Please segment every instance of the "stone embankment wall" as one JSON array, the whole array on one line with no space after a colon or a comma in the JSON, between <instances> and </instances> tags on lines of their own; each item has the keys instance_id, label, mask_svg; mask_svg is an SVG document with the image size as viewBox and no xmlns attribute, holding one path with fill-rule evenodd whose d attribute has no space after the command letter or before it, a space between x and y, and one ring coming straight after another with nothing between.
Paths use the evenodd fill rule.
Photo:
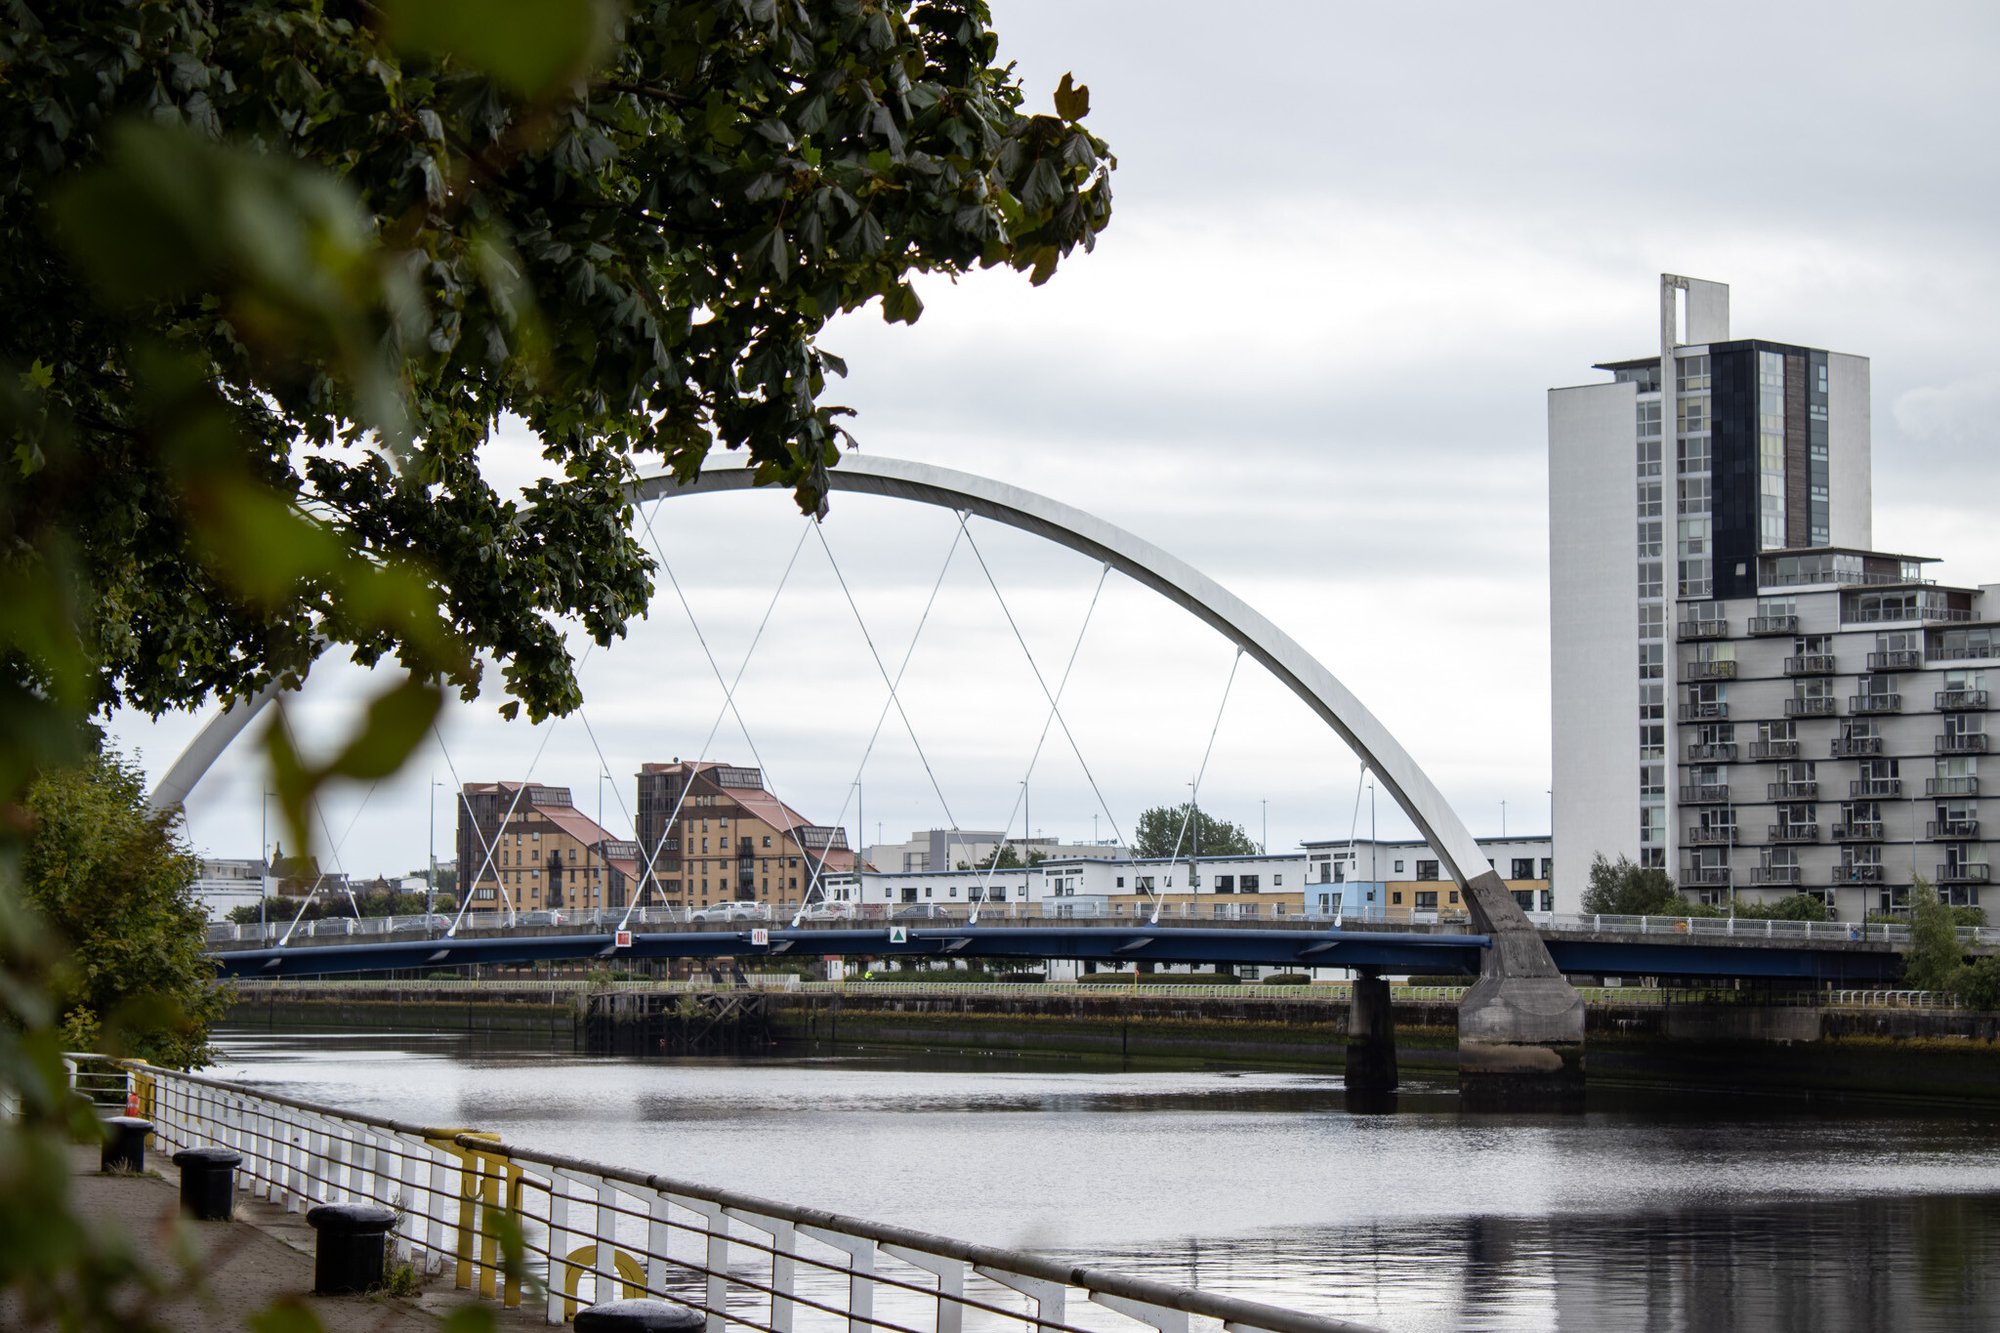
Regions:
<instances>
[{"instance_id":1,"label":"stone embankment wall","mask_svg":"<svg viewBox=\"0 0 2000 1333\"><path fill-rule=\"evenodd\" d=\"M1170 997L1121 990L1105 994L898 996L778 992L763 995L756 1032L684 1034L747 1055L811 1044L837 1047L874 1046L956 1053L1058 1054L1167 1065L1208 1062L1339 1070L1345 1055L1349 1007L1341 1003L1226 996ZM1594 1004L1589 1008L1586 1064L1590 1083L1756 1092L1805 1097L1856 1095L2000 1105L2000 1016L1930 1011L1834 1010L1804 1005L1724 1004ZM231 1012L230 1021L287 1030L360 1029L487 1034L583 1051L672 1054L689 1048L672 1027L680 996L654 992L621 1023L591 1020L585 997L571 993L436 993L417 985L382 984L326 997L247 991ZM1448 1002L1395 1004L1397 1056L1406 1078L1444 1075L1457 1066L1456 1009Z\"/></svg>"}]
</instances>

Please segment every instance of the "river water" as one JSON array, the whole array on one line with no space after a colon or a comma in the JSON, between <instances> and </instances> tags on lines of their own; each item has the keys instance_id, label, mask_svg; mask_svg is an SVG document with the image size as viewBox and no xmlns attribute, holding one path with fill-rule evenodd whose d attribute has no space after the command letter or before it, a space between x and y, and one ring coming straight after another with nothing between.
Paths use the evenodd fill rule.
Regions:
<instances>
[{"instance_id":1,"label":"river water","mask_svg":"<svg viewBox=\"0 0 2000 1333\"><path fill-rule=\"evenodd\" d=\"M634 1060L486 1046L458 1033L278 1033L246 1028L221 1031L219 1077L374 1114L500 1131L507 1141L998 1245L1014 1246L1413 1333L1452 1330L1920 1331L2000 1328L2000 1118L1986 1111L1884 1109L1843 1103L1595 1094L1582 1116L1463 1115L1448 1085L1409 1083L1390 1114L1350 1112L1338 1076L1231 1069L1125 1070L1079 1062L855 1052L820 1059Z\"/></svg>"}]
</instances>

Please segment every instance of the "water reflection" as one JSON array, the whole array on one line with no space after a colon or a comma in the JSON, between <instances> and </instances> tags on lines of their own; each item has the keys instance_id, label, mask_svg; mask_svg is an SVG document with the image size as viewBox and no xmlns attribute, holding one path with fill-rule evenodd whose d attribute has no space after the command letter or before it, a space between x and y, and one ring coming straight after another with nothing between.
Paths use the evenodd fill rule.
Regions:
<instances>
[{"instance_id":1,"label":"water reflection","mask_svg":"<svg viewBox=\"0 0 2000 1333\"><path fill-rule=\"evenodd\" d=\"M1463 1115L1450 1089L1413 1082L1388 1104L1352 1105L1335 1077L1252 1071L1123 1071L1072 1061L920 1059L892 1055L753 1062L597 1060L565 1052L477 1048L461 1036L226 1032L224 1076L383 1114L500 1130L509 1140L972 1239L1021 1246L1403 1330L1938 1330L2000 1326L2000 1136L1990 1114L1594 1094L1586 1116Z\"/></svg>"}]
</instances>

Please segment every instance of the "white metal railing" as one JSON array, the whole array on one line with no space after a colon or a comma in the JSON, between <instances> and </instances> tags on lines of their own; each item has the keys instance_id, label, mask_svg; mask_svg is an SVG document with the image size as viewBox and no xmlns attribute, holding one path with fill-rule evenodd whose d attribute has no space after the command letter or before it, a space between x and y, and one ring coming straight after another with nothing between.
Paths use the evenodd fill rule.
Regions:
<instances>
[{"instance_id":1,"label":"white metal railing","mask_svg":"<svg viewBox=\"0 0 2000 1333\"><path fill-rule=\"evenodd\" d=\"M396 1258L432 1272L452 1271L457 1287L513 1307L531 1303L551 1325L563 1323L581 1306L645 1294L706 1313L706 1333L741 1327L761 1333L960 1333L1023 1327L1035 1333L1103 1333L1108 1328L1193 1333L1193 1320L1234 1333L1368 1333L1368 1326L1055 1260L1028 1252L975 1244L502 1143L498 1135L377 1118L194 1075L85 1055L68 1060L79 1084L129 1079L131 1094L166 1148L221 1146L241 1154L238 1188L293 1213L323 1202L369 1201L398 1213L389 1240ZM527 1263L509 1270L501 1241L507 1214L518 1221Z\"/></svg>"},{"instance_id":2,"label":"white metal railing","mask_svg":"<svg viewBox=\"0 0 2000 1333\"><path fill-rule=\"evenodd\" d=\"M1528 918L1547 933L1633 934L1672 936L1713 936L1837 942L1909 943L1909 926L1895 923L1821 922L1725 917L1718 918L1529 912ZM1424 912L1385 917L1379 910L1374 916L1308 911L1275 916L1166 915L1162 924L1240 928L1404 930L1433 934L1477 933L1463 914ZM1039 904L1009 904L981 909L978 924L1139 926L1145 919L1099 910L1096 904L1079 905L1074 915L1044 915ZM391 934L422 930L425 918L332 918L302 924L292 938ZM963 908L905 922L883 916L810 923L830 929L888 929L899 925L927 931L972 924ZM619 913L577 915L556 926L536 925L535 930L611 929ZM258 942L259 926L210 926L209 943ZM1961 943L1978 947L2000 947L2000 926L1956 928ZM681 923L673 909L649 909L634 913L631 924L636 927ZM469 917L466 930L475 934L508 929L504 924L479 923ZM719 925L724 932L738 933L766 922ZM267 926L261 938L272 942L283 936L283 926ZM773 928L789 924L781 913Z\"/></svg>"}]
</instances>

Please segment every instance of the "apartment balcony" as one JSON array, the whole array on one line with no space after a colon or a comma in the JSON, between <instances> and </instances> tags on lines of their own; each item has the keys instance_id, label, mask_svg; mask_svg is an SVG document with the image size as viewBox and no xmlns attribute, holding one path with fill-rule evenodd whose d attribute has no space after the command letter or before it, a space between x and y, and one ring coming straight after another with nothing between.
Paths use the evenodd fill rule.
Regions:
<instances>
[{"instance_id":1,"label":"apartment balcony","mask_svg":"<svg viewBox=\"0 0 2000 1333\"><path fill-rule=\"evenodd\" d=\"M1974 734L1942 735L1935 738L1934 752L1940 754L1980 754L1988 752L1988 736L1983 733Z\"/></svg>"},{"instance_id":2,"label":"apartment balcony","mask_svg":"<svg viewBox=\"0 0 2000 1333\"><path fill-rule=\"evenodd\" d=\"M1820 830L1816 824L1783 823L1767 826L1767 841L1779 844L1798 844L1817 843L1820 839Z\"/></svg>"},{"instance_id":3,"label":"apartment balcony","mask_svg":"<svg viewBox=\"0 0 2000 1333\"><path fill-rule=\"evenodd\" d=\"M1879 864L1865 863L1840 864L1831 870L1831 879L1836 884L1878 884L1883 882L1883 867Z\"/></svg>"},{"instance_id":4,"label":"apartment balcony","mask_svg":"<svg viewBox=\"0 0 2000 1333\"><path fill-rule=\"evenodd\" d=\"M1900 778L1865 778L1850 781L1850 798L1892 798L1900 795L1901 787Z\"/></svg>"},{"instance_id":5,"label":"apartment balcony","mask_svg":"<svg viewBox=\"0 0 2000 1333\"><path fill-rule=\"evenodd\" d=\"M1833 654L1808 654L1784 658L1783 668L1785 676L1809 676L1830 675L1835 673L1835 660Z\"/></svg>"},{"instance_id":6,"label":"apartment balcony","mask_svg":"<svg viewBox=\"0 0 2000 1333\"><path fill-rule=\"evenodd\" d=\"M1955 711L1988 708L1988 691L1984 689L1951 689L1935 692L1935 708L1940 711Z\"/></svg>"},{"instance_id":7,"label":"apartment balcony","mask_svg":"<svg viewBox=\"0 0 2000 1333\"><path fill-rule=\"evenodd\" d=\"M1684 664L1683 678L1692 681L1731 680L1737 677L1737 662L1733 660L1697 660Z\"/></svg>"},{"instance_id":8,"label":"apartment balcony","mask_svg":"<svg viewBox=\"0 0 2000 1333\"><path fill-rule=\"evenodd\" d=\"M1746 623L1747 633L1753 636L1759 636L1783 634L1796 634L1798 627L1798 617L1795 615L1751 616Z\"/></svg>"},{"instance_id":9,"label":"apartment balcony","mask_svg":"<svg viewBox=\"0 0 2000 1333\"><path fill-rule=\"evenodd\" d=\"M1875 715L1900 713L1902 700L1900 693L1869 693L1849 696L1849 711L1856 715Z\"/></svg>"},{"instance_id":10,"label":"apartment balcony","mask_svg":"<svg viewBox=\"0 0 2000 1333\"><path fill-rule=\"evenodd\" d=\"M1879 842L1884 840L1884 825L1880 820L1836 823L1832 826L1831 835L1835 842Z\"/></svg>"},{"instance_id":11,"label":"apartment balcony","mask_svg":"<svg viewBox=\"0 0 2000 1333\"><path fill-rule=\"evenodd\" d=\"M1813 697L1796 697L1785 700L1785 712L1788 717L1829 717L1837 715L1837 699L1832 696L1815 696Z\"/></svg>"},{"instance_id":12,"label":"apartment balcony","mask_svg":"<svg viewBox=\"0 0 2000 1333\"><path fill-rule=\"evenodd\" d=\"M1910 671L1923 669L1922 651L1915 649L1898 649L1871 652L1867 654L1867 670L1872 671Z\"/></svg>"},{"instance_id":13,"label":"apartment balcony","mask_svg":"<svg viewBox=\"0 0 2000 1333\"><path fill-rule=\"evenodd\" d=\"M1727 621L1719 620L1682 620L1677 627L1677 637L1684 641L1719 639L1727 637L1728 631Z\"/></svg>"},{"instance_id":14,"label":"apartment balcony","mask_svg":"<svg viewBox=\"0 0 2000 1333\"><path fill-rule=\"evenodd\" d=\"M1779 761L1796 759L1799 753L1799 742L1794 739L1780 739L1751 742L1748 755L1752 761Z\"/></svg>"},{"instance_id":15,"label":"apartment balcony","mask_svg":"<svg viewBox=\"0 0 2000 1333\"><path fill-rule=\"evenodd\" d=\"M1739 829L1735 826L1710 826L1688 826L1685 842L1690 845L1737 845Z\"/></svg>"},{"instance_id":16,"label":"apartment balcony","mask_svg":"<svg viewBox=\"0 0 2000 1333\"><path fill-rule=\"evenodd\" d=\"M1685 874L1683 882L1688 885L1699 887L1729 887L1732 881L1732 870L1728 867L1703 867L1691 867Z\"/></svg>"},{"instance_id":17,"label":"apartment balcony","mask_svg":"<svg viewBox=\"0 0 2000 1333\"><path fill-rule=\"evenodd\" d=\"M1682 804L1707 804L1726 803L1730 798L1730 787L1726 784L1718 785L1703 785L1681 786L1680 791L1680 800Z\"/></svg>"},{"instance_id":18,"label":"apartment balcony","mask_svg":"<svg viewBox=\"0 0 2000 1333\"><path fill-rule=\"evenodd\" d=\"M1935 881L1941 884L1984 884L1990 882L1990 866L1984 863L1937 865Z\"/></svg>"},{"instance_id":19,"label":"apartment balcony","mask_svg":"<svg viewBox=\"0 0 2000 1333\"><path fill-rule=\"evenodd\" d=\"M1961 839L1977 839L1979 835L1979 821L1975 819L1959 820L1933 821L1926 823L1926 838L1932 840Z\"/></svg>"},{"instance_id":20,"label":"apartment balcony","mask_svg":"<svg viewBox=\"0 0 2000 1333\"><path fill-rule=\"evenodd\" d=\"M1835 758L1843 758L1880 755L1882 749L1882 742L1879 736L1848 737L1837 737L1830 742L1830 755Z\"/></svg>"},{"instance_id":21,"label":"apartment balcony","mask_svg":"<svg viewBox=\"0 0 2000 1333\"><path fill-rule=\"evenodd\" d=\"M1816 799L1818 794L1818 784L1816 780L1793 780L1767 784L1767 797L1773 801L1808 800Z\"/></svg>"},{"instance_id":22,"label":"apartment balcony","mask_svg":"<svg viewBox=\"0 0 2000 1333\"><path fill-rule=\"evenodd\" d=\"M1737 745L1732 742L1690 742L1686 748L1688 761L1733 762L1737 756Z\"/></svg>"},{"instance_id":23,"label":"apartment balcony","mask_svg":"<svg viewBox=\"0 0 2000 1333\"><path fill-rule=\"evenodd\" d=\"M1678 709L1678 719L1683 722L1726 719L1728 715L1728 703L1719 701L1708 701L1696 703L1681 703Z\"/></svg>"},{"instance_id":24,"label":"apartment balcony","mask_svg":"<svg viewBox=\"0 0 2000 1333\"><path fill-rule=\"evenodd\" d=\"M1977 796L1979 789L1979 780L1976 775L1933 777L1925 780L1926 796Z\"/></svg>"},{"instance_id":25,"label":"apartment balcony","mask_svg":"<svg viewBox=\"0 0 2000 1333\"><path fill-rule=\"evenodd\" d=\"M1794 865L1768 865L1753 867L1751 871L1751 884L1756 885L1799 885L1802 879L1801 867Z\"/></svg>"}]
</instances>

